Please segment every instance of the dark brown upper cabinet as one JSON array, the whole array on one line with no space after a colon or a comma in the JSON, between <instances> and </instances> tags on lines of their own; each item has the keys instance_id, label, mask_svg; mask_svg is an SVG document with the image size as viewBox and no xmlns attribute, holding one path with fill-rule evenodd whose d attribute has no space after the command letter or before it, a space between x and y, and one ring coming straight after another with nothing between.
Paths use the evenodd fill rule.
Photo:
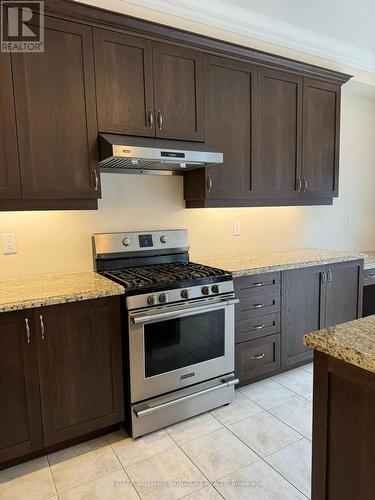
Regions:
<instances>
[{"instance_id":1,"label":"dark brown upper cabinet","mask_svg":"<svg viewBox=\"0 0 375 500\"><path fill-rule=\"evenodd\" d=\"M291 200L299 198L302 186L301 175L302 141L302 96L303 82L302 77L285 72L260 67L258 73L259 102L258 106L259 156L259 174L258 197L262 199L284 199Z\"/></svg>"},{"instance_id":2,"label":"dark brown upper cabinet","mask_svg":"<svg viewBox=\"0 0 375 500\"><path fill-rule=\"evenodd\" d=\"M155 98L155 116L156 136L161 138L178 139L196 141L204 141L203 100L203 75L202 54L196 51L171 45L159 43L153 43L154 94Z\"/></svg>"},{"instance_id":3,"label":"dark brown upper cabinet","mask_svg":"<svg viewBox=\"0 0 375 500\"><path fill-rule=\"evenodd\" d=\"M148 40L115 32L99 29L95 29L94 34L96 81L98 120L98 127L100 132L129 134L145 136L155 136L154 109L152 59L152 42Z\"/></svg>"},{"instance_id":4,"label":"dark brown upper cabinet","mask_svg":"<svg viewBox=\"0 0 375 500\"><path fill-rule=\"evenodd\" d=\"M22 198L29 200L96 200L100 195L100 184L98 168L96 111L92 28L76 23L45 17L45 52L40 54L28 53L12 54L12 64L22 189Z\"/></svg>"},{"instance_id":5,"label":"dark brown upper cabinet","mask_svg":"<svg viewBox=\"0 0 375 500\"><path fill-rule=\"evenodd\" d=\"M0 55L0 153L0 199L16 199L21 197L21 190L19 166L17 138L12 79L10 54L1 52Z\"/></svg>"},{"instance_id":6,"label":"dark brown upper cabinet","mask_svg":"<svg viewBox=\"0 0 375 500\"><path fill-rule=\"evenodd\" d=\"M303 196L308 199L319 198L331 198L338 195L339 136L340 112L340 101L341 87L337 85L312 79L304 78L303 107Z\"/></svg>"},{"instance_id":7,"label":"dark brown upper cabinet","mask_svg":"<svg viewBox=\"0 0 375 500\"><path fill-rule=\"evenodd\" d=\"M203 98L203 77L202 56L200 52L171 45L155 42L142 38L105 30L99 29L94 31L98 121L98 127L101 132L109 132L174 139L204 141Z\"/></svg>"},{"instance_id":8,"label":"dark brown upper cabinet","mask_svg":"<svg viewBox=\"0 0 375 500\"><path fill-rule=\"evenodd\" d=\"M41 449L43 443L39 391L37 355L35 332L33 326L33 311L18 311L0 314L0 430L0 463L12 460L20 456L29 454Z\"/></svg>"},{"instance_id":9,"label":"dark brown upper cabinet","mask_svg":"<svg viewBox=\"0 0 375 500\"><path fill-rule=\"evenodd\" d=\"M194 171L185 177L185 197L191 204L198 203L209 205L211 201L227 199L232 200L250 198L254 189L254 166L256 162L256 103L257 67L253 65L239 62L224 58L206 56L204 62L205 91L204 95L205 109L205 134L207 146L220 151L224 153L224 164ZM199 195L201 199L194 202L193 199Z\"/></svg>"}]
</instances>

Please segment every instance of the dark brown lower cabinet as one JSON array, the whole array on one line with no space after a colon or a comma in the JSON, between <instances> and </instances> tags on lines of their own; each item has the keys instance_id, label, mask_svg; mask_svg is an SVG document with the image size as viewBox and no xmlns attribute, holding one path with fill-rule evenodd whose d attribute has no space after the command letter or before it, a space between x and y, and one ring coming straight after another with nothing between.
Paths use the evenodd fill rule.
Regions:
<instances>
[{"instance_id":1,"label":"dark brown lower cabinet","mask_svg":"<svg viewBox=\"0 0 375 500\"><path fill-rule=\"evenodd\" d=\"M375 480L374 467L375 445L375 429L374 425L375 411L375 377L373 373L319 352L315 351L314 358L314 398L313 421L312 478L312 500L319 500L323 499L332 500L369 500L375 498Z\"/></svg>"},{"instance_id":2,"label":"dark brown lower cabinet","mask_svg":"<svg viewBox=\"0 0 375 500\"><path fill-rule=\"evenodd\" d=\"M282 364L284 368L299 364L312 359L312 350L303 344L303 336L310 332L359 318L362 314L363 268L361 261L352 261L324 266L311 267L282 272Z\"/></svg>"},{"instance_id":3,"label":"dark brown lower cabinet","mask_svg":"<svg viewBox=\"0 0 375 500\"><path fill-rule=\"evenodd\" d=\"M123 420L121 341L119 300L101 299L94 302L86 301L54 306L36 310L36 323L40 387L42 409L44 441L47 446L89 433L98 429L107 427Z\"/></svg>"},{"instance_id":4,"label":"dark brown lower cabinet","mask_svg":"<svg viewBox=\"0 0 375 500\"><path fill-rule=\"evenodd\" d=\"M311 349L303 344L303 337L306 333L318 330L324 326L324 320L325 300L322 282L322 273L325 269L324 265L317 267L310 267L282 272L282 352L283 366L286 367L292 366L305 361L312 360L313 353Z\"/></svg>"},{"instance_id":5,"label":"dark brown lower cabinet","mask_svg":"<svg viewBox=\"0 0 375 500\"><path fill-rule=\"evenodd\" d=\"M363 267L362 261L350 261L329 265L313 266L279 272L234 278L235 293L240 303L236 306L235 347L235 369L241 385L311 361L314 352L302 342L304 335L322 328L357 319L362 315Z\"/></svg>"},{"instance_id":6,"label":"dark brown lower cabinet","mask_svg":"<svg viewBox=\"0 0 375 500\"><path fill-rule=\"evenodd\" d=\"M12 460L20 456L30 454L43 448L43 444L38 377L37 355L35 334L33 326L33 311L18 311L0 314L0 463Z\"/></svg>"},{"instance_id":7,"label":"dark brown lower cabinet","mask_svg":"<svg viewBox=\"0 0 375 500\"><path fill-rule=\"evenodd\" d=\"M0 315L0 463L5 462L87 435L123 421L124 415L123 398L120 299L115 297L77 302Z\"/></svg>"}]
</instances>

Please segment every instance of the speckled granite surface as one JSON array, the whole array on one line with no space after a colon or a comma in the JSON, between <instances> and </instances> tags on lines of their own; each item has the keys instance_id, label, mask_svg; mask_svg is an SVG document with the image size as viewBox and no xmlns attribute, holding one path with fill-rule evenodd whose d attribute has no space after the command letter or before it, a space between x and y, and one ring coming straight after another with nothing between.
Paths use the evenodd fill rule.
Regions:
<instances>
[{"instance_id":1,"label":"speckled granite surface","mask_svg":"<svg viewBox=\"0 0 375 500\"><path fill-rule=\"evenodd\" d=\"M302 249L282 251L255 251L244 254L231 255L219 257L193 259L197 262L226 270L232 272L234 277L298 268L307 267L315 265L322 265L355 260L361 258L358 253L306 248Z\"/></svg>"},{"instance_id":2,"label":"speckled granite surface","mask_svg":"<svg viewBox=\"0 0 375 500\"><path fill-rule=\"evenodd\" d=\"M120 295L124 293L123 287L93 272L80 272L76 273L72 273L49 275L32 276L25 278L12 278L0 280L0 312L4 312L16 310L84 300L116 295Z\"/></svg>"},{"instance_id":3,"label":"speckled granite surface","mask_svg":"<svg viewBox=\"0 0 375 500\"><path fill-rule=\"evenodd\" d=\"M342 324L305 335L304 340L305 344L319 351L367 370L375 373L375 315Z\"/></svg>"},{"instance_id":4,"label":"speckled granite surface","mask_svg":"<svg viewBox=\"0 0 375 500\"><path fill-rule=\"evenodd\" d=\"M364 252L364 269L366 270L371 269L375 269L375 251L370 251L368 252Z\"/></svg>"}]
</instances>

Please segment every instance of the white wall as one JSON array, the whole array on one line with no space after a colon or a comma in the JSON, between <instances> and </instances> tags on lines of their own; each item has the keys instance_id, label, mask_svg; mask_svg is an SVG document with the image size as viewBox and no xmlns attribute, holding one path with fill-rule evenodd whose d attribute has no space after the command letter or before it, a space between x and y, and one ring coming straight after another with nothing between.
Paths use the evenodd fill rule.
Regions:
<instances>
[{"instance_id":1,"label":"white wall","mask_svg":"<svg viewBox=\"0 0 375 500\"><path fill-rule=\"evenodd\" d=\"M15 232L18 240L18 253L14 255L0 255L0 277L22 276L29 274L49 273L92 269L91 235L95 232L186 227L189 231L193 257L244 252L255 249L282 249L302 247L315 247L360 250L375 249L375 100L372 89L350 82L343 87L342 98L341 152L340 171L340 197L334 201L334 205L326 207L280 207L231 209L196 209L186 210L184 206L181 177L173 177L108 174L102 174L102 188L103 198L99 203L99 211L0 212L0 233ZM353 228L349 231L341 230L341 217L350 215L353 219ZM232 221L241 221L242 233L240 237L232 237Z\"/></svg>"}]
</instances>

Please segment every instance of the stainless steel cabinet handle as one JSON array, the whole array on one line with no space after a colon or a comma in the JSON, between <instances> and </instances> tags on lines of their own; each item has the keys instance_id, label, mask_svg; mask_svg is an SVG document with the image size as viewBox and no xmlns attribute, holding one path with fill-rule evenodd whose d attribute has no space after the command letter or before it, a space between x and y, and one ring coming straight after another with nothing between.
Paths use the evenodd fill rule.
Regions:
<instances>
[{"instance_id":1,"label":"stainless steel cabinet handle","mask_svg":"<svg viewBox=\"0 0 375 500\"><path fill-rule=\"evenodd\" d=\"M148 120L149 128L153 128L154 122L154 118L153 113L151 109L149 109L148 112Z\"/></svg>"},{"instance_id":2,"label":"stainless steel cabinet handle","mask_svg":"<svg viewBox=\"0 0 375 500\"><path fill-rule=\"evenodd\" d=\"M218 385L181 397L155 406L150 406L146 404L144 409L139 410L133 409L133 412L136 416L138 418L151 414L177 404L188 400L217 390L235 385L239 383L239 379L233 377L228 380L223 380L223 382Z\"/></svg>"},{"instance_id":3,"label":"stainless steel cabinet handle","mask_svg":"<svg viewBox=\"0 0 375 500\"><path fill-rule=\"evenodd\" d=\"M262 325L255 325L254 324L253 329L258 330L263 329L265 326L265 324L260 324Z\"/></svg>"},{"instance_id":4,"label":"stainless steel cabinet handle","mask_svg":"<svg viewBox=\"0 0 375 500\"><path fill-rule=\"evenodd\" d=\"M45 338L45 329L43 320L43 316L41 315L39 316L40 320L41 334L41 339L44 340Z\"/></svg>"},{"instance_id":5,"label":"stainless steel cabinet handle","mask_svg":"<svg viewBox=\"0 0 375 500\"><path fill-rule=\"evenodd\" d=\"M298 177L297 180L297 192L300 192L302 188L302 182L301 177Z\"/></svg>"},{"instance_id":6,"label":"stainless steel cabinet handle","mask_svg":"<svg viewBox=\"0 0 375 500\"><path fill-rule=\"evenodd\" d=\"M375 276L375 272L374 274L370 274L365 277L367 278L374 278Z\"/></svg>"},{"instance_id":7,"label":"stainless steel cabinet handle","mask_svg":"<svg viewBox=\"0 0 375 500\"><path fill-rule=\"evenodd\" d=\"M257 360L262 359L265 355L264 353L261 353L257 354L253 356L251 356L252 361L253 360Z\"/></svg>"},{"instance_id":8,"label":"stainless steel cabinet handle","mask_svg":"<svg viewBox=\"0 0 375 500\"><path fill-rule=\"evenodd\" d=\"M265 304L263 303L259 303L261 304L253 304L251 307L255 309L264 307Z\"/></svg>"},{"instance_id":9,"label":"stainless steel cabinet handle","mask_svg":"<svg viewBox=\"0 0 375 500\"><path fill-rule=\"evenodd\" d=\"M308 188L308 181L306 177L304 175L303 178L303 192L306 192Z\"/></svg>"},{"instance_id":10,"label":"stainless steel cabinet handle","mask_svg":"<svg viewBox=\"0 0 375 500\"><path fill-rule=\"evenodd\" d=\"M264 285L264 282L256 282L251 284L253 285L251 286L255 287L259 287Z\"/></svg>"},{"instance_id":11,"label":"stainless steel cabinet handle","mask_svg":"<svg viewBox=\"0 0 375 500\"><path fill-rule=\"evenodd\" d=\"M321 282L323 286L326 282L326 273L327 272L323 271L321 273Z\"/></svg>"},{"instance_id":12,"label":"stainless steel cabinet handle","mask_svg":"<svg viewBox=\"0 0 375 500\"><path fill-rule=\"evenodd\" d=\"M158 127L160 131L162 130L163 126L163 118L162 114L160 110L159 109L157 114L158 118Z\"/></svg>"},{"instance_id":13,"label":"stainless steel cabinet handle","mask_svg":"<svg viewBox=\"0 0 375 500\"><path fill-rule=\"evenodd\" d=\"M333 278L331 270L329 268L327 275L327 283L331 283L332 282L332 278Z\"/></svg>"},{"instance_id":14,"label":"stainless steel cabinet handle","mask_svg":"<svg viewBox=\"0 0 375 500\"><path fill-rule=\"evenodd\" d=\"M27 339L27 343L30 343L30 330L28 318L25 318L26 333Z\"/></svg>"},{"instance_id":15,"label":"stainless steel cabinet handle","mask_svg":"<svg viewBox=\"0 0 375 500\"><path fill-rule=\"evenodd\" d=\"M207 178L207 188L208 192L211 192L213 184L212 179L210 175L208 175Z\"/></svg>"},{"instance_id":16,"label":"stainless steel cabinet handle","mask_svg":"<svg viewBox=\"0 0 375 500\"><path fill-rule=\"evenodd\" d=\"M99 186L99 182L98 175L96 169L94 169L94 175L95 185L94 187L95 191L98 191Z\"/></svg>"}]
</instances>

